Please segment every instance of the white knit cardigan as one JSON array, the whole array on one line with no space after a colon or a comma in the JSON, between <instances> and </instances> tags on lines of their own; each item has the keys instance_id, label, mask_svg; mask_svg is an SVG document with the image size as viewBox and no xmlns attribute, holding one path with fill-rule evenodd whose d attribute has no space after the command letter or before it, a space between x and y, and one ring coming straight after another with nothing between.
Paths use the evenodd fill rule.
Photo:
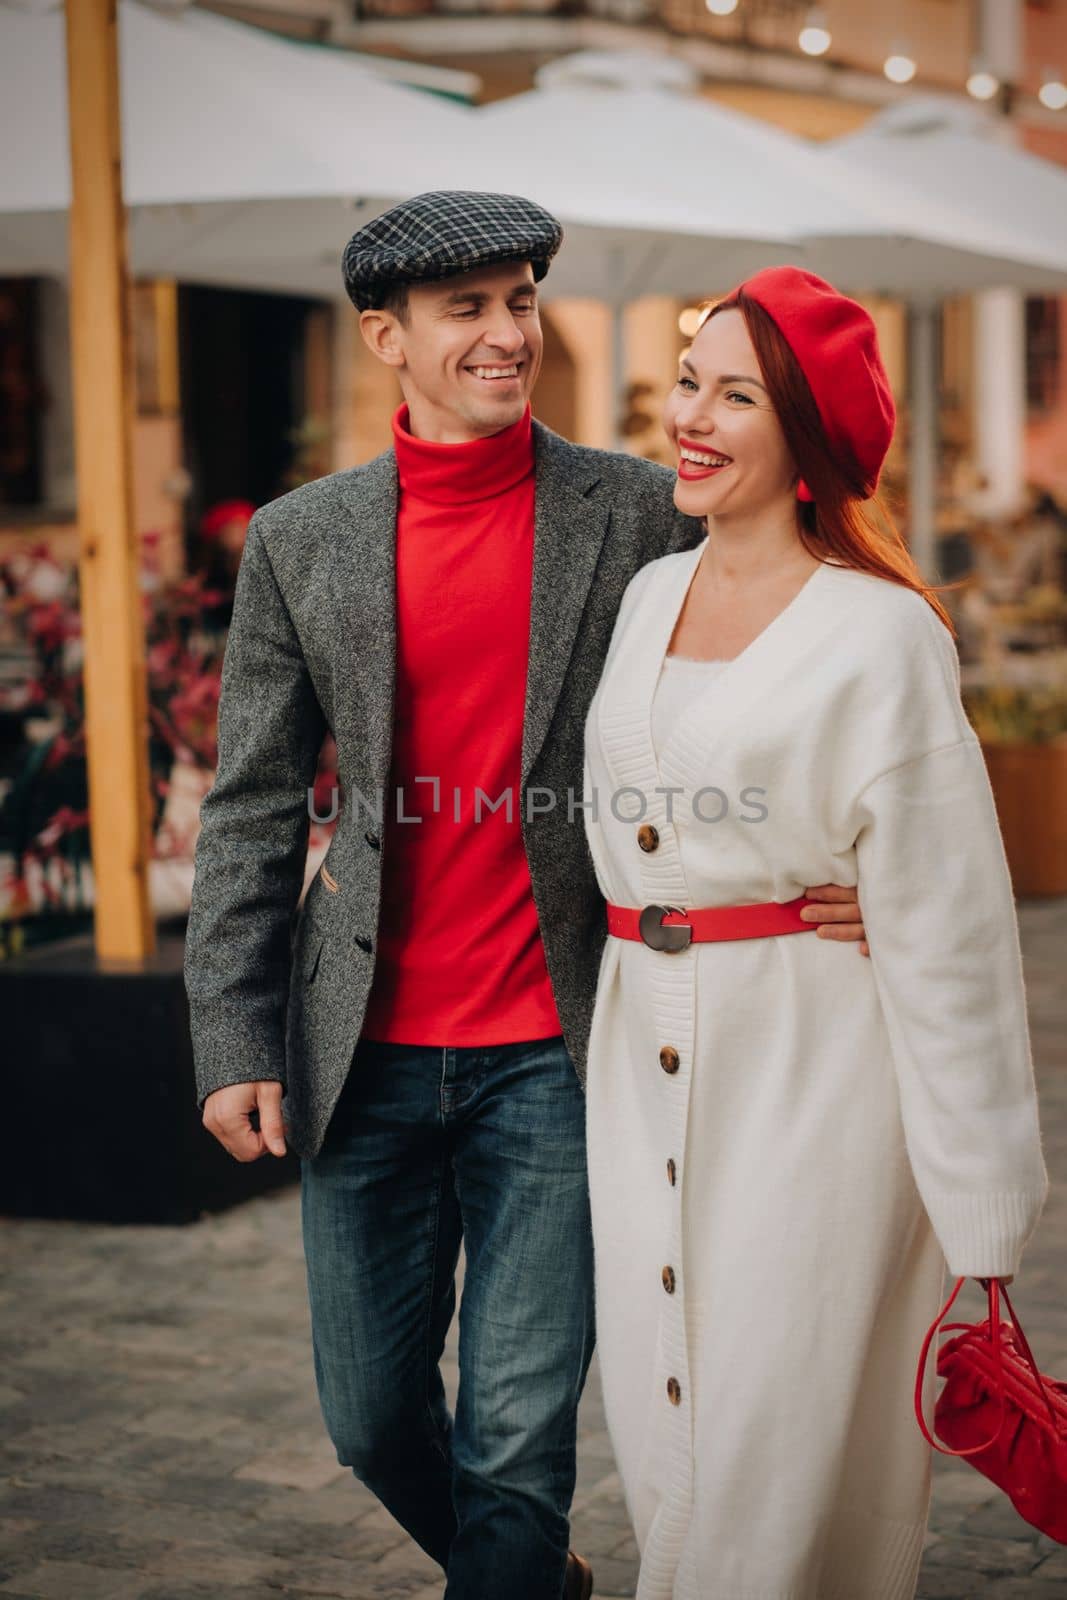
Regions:
<instances>
[{"instance_id":1,"label":"white knit cardigan","mask_svg":"<svg viewBox=\"0 0 1067 1600\"><path fill-rule=\"evenodd\" d=\"M920 1336L937 1309L946 1258L953 1275L1015 1273L1046 1196L1014 900L983 756L960 700L958 659L949 633L922 597L894 583L833 565L820 565L787 608L737 657L699 688L657 752L649 718L663 657L705 544L648 564L629 584L586 726L585 826L602 893L619 905L709 906L792 899L814 883L857 884L872 954L809 934L695 945L673 955L609 936L603 953L589 1054L588 1143L597 1267L598 1338L609 1426L642 1553L641 1600L906 1600L913 1594L927 1512L930 1460L910 1408ZM641 849L639 828L655 827L654 848Z\"/></svg>"}]
</instances>

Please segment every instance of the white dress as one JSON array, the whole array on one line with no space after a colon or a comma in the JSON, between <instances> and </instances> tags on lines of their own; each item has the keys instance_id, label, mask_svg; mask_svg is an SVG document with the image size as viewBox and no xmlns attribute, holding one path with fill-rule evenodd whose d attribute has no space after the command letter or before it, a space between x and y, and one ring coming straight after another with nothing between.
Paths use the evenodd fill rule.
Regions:
<instances>
[{"instance_id":1,"label":"white dress","mask_svg":"<svg viewBox=\"0 0 1067 1600\"><path fill-rule=\"evenodd\" d=\"M609 936L602 958L588 1057L588 1151L597 1274L597 1330L608 1425L642 1557L639 1600L912 1600L929 1504L929 1452L913 1418L911 1394L921 1337L940 1305L945 1261L958 1276L1013 1273L1046 1197L1014 904L984 761L960 702L956 648L931 607L911 590L836 566L821 565L786 609L734 661L710 664L663 658L704 544L650 563L629 584L587 723L583 822L602 893L619 905L711 906L796 898L808 884L858 884L872 955L810 933L694 945L673 954ZM650 850L637 842L645 824L658 834Z\"/></svg>"}]
</instances>

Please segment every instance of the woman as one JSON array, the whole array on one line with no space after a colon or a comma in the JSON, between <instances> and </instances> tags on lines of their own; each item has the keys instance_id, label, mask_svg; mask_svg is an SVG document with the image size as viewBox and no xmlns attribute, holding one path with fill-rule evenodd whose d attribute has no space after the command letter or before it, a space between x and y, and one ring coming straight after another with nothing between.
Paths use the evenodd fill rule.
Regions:
<instances>
[{"instance_id":1,"label":"woman","mask_svg":"<svg viewBox=\"0 0 1067 1600\"><path fill-rule=\"evenodd\" d=\"M685 356L663 420L680 459L674 499L680 511L707 518L708 536L696 549L650 562L629 584L586 726L585 825L609 916L589 1052L588 1147L597 1271L597 1325L608 1421L642 1557L640 1600L904 1600L914 1594L928 1508L929 1452L914 1421L911 1394L920 1341L940 1302L944 1274L1011 1276L1046 1198L1013 898L981 751L960 704L957 658L942 606L924 585L898 536L877 530L866 514L894 428L893 404L870 317L820 278L788 266L760 272L712 310ZM803 884L858 882L872 960L839 943L804 937Z\"/></svg>"}]
</instances>

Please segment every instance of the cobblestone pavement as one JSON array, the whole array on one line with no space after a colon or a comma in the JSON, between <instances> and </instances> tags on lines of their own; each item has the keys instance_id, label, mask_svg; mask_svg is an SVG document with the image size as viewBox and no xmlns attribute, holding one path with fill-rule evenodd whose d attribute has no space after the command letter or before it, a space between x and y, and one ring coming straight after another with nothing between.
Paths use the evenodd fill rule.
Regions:
<instances>
[{"instance_id":1,"label":"cobblestone pavement","mask_svg":"<svg viewBox=\"0 0 1067 1600\"><path fill-rule=\"evenodd\" d=\"M289 1190L188 1228L137 1228L0 1220L3 1266L0 1332L0 1600L268 1600L279 1595L347 1600L439 1600L441 1576L336 1460L321 1423L311 1363L297 1192ZM1053 1194L1018 1283L1018 1302L1044 1370L1067 1374L1067 991L1062 972L1067 945L1067 901L1025 904L1021 917ZM966 1464L937 1462L935 1505L919 1595L932 1600L1067 1600L1067 1552L1027 1527L998 1492ZM595 1367L584 1399L573 1542L594 1560L599 1599L634 1595L637 1559L615 1475ZM970 1285L967 1316L981 1308L978 1290ZM448 1381L456 1378L454 1339L448 1351Z\"/></svg>"}]
</instances>

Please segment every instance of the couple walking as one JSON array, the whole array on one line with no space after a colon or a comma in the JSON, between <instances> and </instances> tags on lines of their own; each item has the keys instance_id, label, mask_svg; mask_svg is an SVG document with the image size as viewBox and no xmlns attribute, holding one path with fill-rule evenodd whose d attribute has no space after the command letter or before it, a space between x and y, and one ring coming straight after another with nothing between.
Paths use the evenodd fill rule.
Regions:
<instances>
[{"instance_id":1,"label":"couple walking","mask_svg":"<svg viewBox=\"0 0 1067 1600\"><path fill-rule=\"evenodd\" d=\"M911 1416L911 1381L922 1332L938 1308L944 1273L1011 1277L1046 1197L1013 898L981 751L963 712L951 628L900 539L868 515L895 416L870 317L820 278L788 266L757 273L715 306L684 356L663 417L678 469L567 443L529 414L543 349L536 293L562 237L554 218L520 197L433 193L405 202L358 231L344 252L344 279L370 350L396 372L403 396L384 455L295 490L258 511L247 533L223 671L217 778L203 805L185 963L204 1125L240 1160L298 1152L316 1384L336 1453L447 1572L447 1600L577 1600L593 1591L589 1564L567 1549L578 1405L597 1330L608 1424L641 1554L641 1600L909 1600L915 1589L929 1497L929 1452ZM344 801L328 856L299 908L316 756L327 727L335 734ZM459 1244L466 1253L456 1416L447 1407L438 1363L454 1312Z\"/></svg>"}]
</instances>

